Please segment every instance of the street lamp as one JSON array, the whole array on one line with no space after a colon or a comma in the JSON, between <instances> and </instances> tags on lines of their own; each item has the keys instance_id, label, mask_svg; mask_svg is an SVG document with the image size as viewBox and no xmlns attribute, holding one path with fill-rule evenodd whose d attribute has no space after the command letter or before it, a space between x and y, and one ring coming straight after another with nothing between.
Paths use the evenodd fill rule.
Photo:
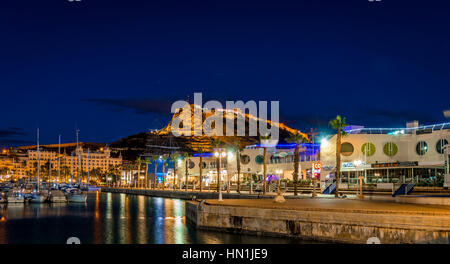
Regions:
<instances>
[{"instance_id":1,"label":"street lamp","mask_svg":"<svg viewBox=\"0 0 450 264\"><path fill-rule=\"evenodd\" d=\"M363 176L359 176L358 169L359 166L362 165L362 161L360 160L355 160L353 163L354 167L355 165L357 179L359 179L359 183L360 187L359 194L356 196L361 199L363 198L363 181L364 177Z\"/></svg>"},{"instance_id":2,"label":"street lamp","mask_svg":"<svg viewBox=\"0 0 450 264\"><path fill-rule=\"evenodd\" d=\"M221 168L221 159L227 156L227 152L223 149L216 149L215 153L214 151L214 156L219 159L218 168L218 176L219 194L218 201L223 201L222 196L221 173L220 174Z\"/></svg>"},{"instance_id":3,"label":"street lamp","mask_svg":"<svg viewBox=\"0 0 450 264\"><path fill-rule=\"evenodd\" d=\"M285 201L285 200L281 192L281 175L283 174L283 170L279 169L278 168L275 172L278 176L278 180L277 195L274 200L274 202L279 203L284 203Z\"/></svg>"}]
</instances>

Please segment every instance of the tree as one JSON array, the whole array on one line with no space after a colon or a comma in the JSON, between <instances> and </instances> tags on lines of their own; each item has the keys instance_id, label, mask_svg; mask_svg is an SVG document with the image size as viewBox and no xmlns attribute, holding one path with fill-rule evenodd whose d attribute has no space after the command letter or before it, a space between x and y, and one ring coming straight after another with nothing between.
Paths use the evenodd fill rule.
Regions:
<instances>
[{"instance_id":1,"label":"tree","mask_svg":"<svg viewBox=\"0 0 450 264\"><path fill-rule=\"evenodd\" d=\"M294 172L293 176L294 180L293 182L294 186L294 195L298 195L298 190L297 190L299 175L299 157L300 147L302 143L306 143L309 142L308 138L303 134L299 132L292 134L285 140L290 143L295 143L294 160Z\"/></svg>"},{"instance_id":2,"label":"tree","mask_svg":"<svg viewBox=\"0 0 450 264\"><path fill-rule=\"evenodd\" d=\"M187 152L183 154L185 161L185 186L187 192L188 190L188 164L190 155Z\"/></svg>"},{"instance_id":3,"label":"tree","mask_svg":"<svg viewBox=\"0 0 450 264\"><path fill-rule=\"evenodd\" d=\"M173 188L175 191L176 182L177 168L177 164L179 156L179 154L175 153L174 153L170 154L170 156L171 159L174 163L173 182Z\"/></svg>"},{"instance_id":4,"label":"tree","mask_svg":"<svg viewBox=\"0 0 450 264\"><path fill-rule=\"evenodd\" d=\"M45 180L49 181L50 179L50 174L51 172L49 168L50 168L51 164L50 160L49 160L40 166L42 167L40 168L44 175L47 174L47 179Z\"/></svg>"},{"instance_id":5,"label":"tree","mask_svg":"<svg viewBox=\"0 0 450 264\"><path fill-rule=\"evenodd\" d=\"M146 157L148 158L145 158L144 163L146 164L145 167L146 165L145 176L145 181L144 188L148 188L148 174L149 164L151 164L151 162L150 158Z\"/></svg>"},{"instance_id":6,"label":"tree","mask_svg":"<svg viewBox=\"0 0 450 264\"><path fill-rule=\"evenodd\" d=\"M94 182L92 181L97 182L98 180L98 170L97 168L93 168L90 170L90 174L94 176L95 177L91 177L90 182ZM94 178L95 180L95 181L91 179Z\"/></svg>"},{"instance_id":7,"label":"tree","mask_svg":"<svg viewBox=\"0 0 450 264\"><path fill-rule=\"evenodd\" d=\"M161 188L165 189L165 177L166 179L165 172L165 167L169 164L167 163L168 159L166 156L163 156L162 159L162 171L163 187Z\"/></svg>"},{"instance_id":8,"label":"tree","mask_svg":"<svg viewBox=\"0 0 450 264\"><path fill-rule=\"evenodd\" d=\"M342 129L347 126L349 125L346 123L346 118L341 118L341 116L337 115L335 119L329 121L329 125L337 132L336 147L336 182L335 197L339 197L339 183L340 179L341 159L341 141L342 137L346 135L346 132Z\"/></svg>"},{"instance_id":9,"label":"tree","mask_svg":"<svg viewBox=\"0 0 450 264\"><path fill-rule=\"evenodd\" d=\"M157 169L159 156L157 155L153 155L152 158L154 165L154 172L155 176L154 180L153 189L156 189L157 183Z\"/></svg>"},{"instance_id":10,"label":"tree","mask_svg":"<svg viewBox=\"0 0 450 264\"><path fill-rule=\"evenodd\" d=\"M64 166L62 167L64 176L64 181L68 182L67 181L67 175L69 171L69 167L68 166Z\"/></svg>"},{"instance_id":11,"label":"tree","mask_svg":"<svg viewBox=\"0 0 450 264\"><path fill-rule=\"evenodd\" d=\"M199 162L199 191L202 192L202 183L203 179L202 181L203 175L202 176L203 168L203 149L201 148L199 148L200 153Z\"/></svg>"},{"instance_id":12,"label":"tree","mask_svg":"<svg viewBox=\"0 0 450 264\"><path fill-rule=\"evenodd\" d=\"M140 180L140 174L142 161L141 157L138 157L136 160L136 162L138 166L138 174L137 178L138 178L136 182L135 180L135 187L139 187L140 184L138 183L142 182Z\"/></svg>"}]
</instances>

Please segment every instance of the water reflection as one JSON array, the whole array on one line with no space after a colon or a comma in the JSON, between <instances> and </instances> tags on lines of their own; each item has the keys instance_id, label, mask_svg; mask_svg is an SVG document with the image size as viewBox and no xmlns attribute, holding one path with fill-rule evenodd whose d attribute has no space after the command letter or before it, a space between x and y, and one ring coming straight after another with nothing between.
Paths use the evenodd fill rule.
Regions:
<instances>
[{"instance_id":1,"label":"water reflection","mask_svg":"<svg viewBox=\"0 0 450 264\"><path fill-rule=\"evenodd\" d=\"M153 202L152 206L154 227L153 226L154 239L153 243L158 244L163 244L165 243L164 236L165 227L164 222L164 200L166 199L155 197L157 198L152 198Z\"/></svg>"},{"instance_id":2,"label":"water reflection","mask_svg":"<svg viewBox=\"0 0 450 264\"><path fill-rule=\"evenodd\" d=\"M137 222L136 227L137 225L137 243L143 244L147 243L147 238L146 219L147 219L146 214L146 210L145 205L146 207L145 200L146 200L144 196L138 196L138 213L136 218Z\"/></svg>"},{"instance_id":3,"label":"water reflection","mask_svg":"<svg viewBox=\"0 0 450 264\"><path fill-rule=\"evenodd\" d=\"M68 237L74 236L79 238L83 244L96 243L155 243L159 244L206 243L210 244L221 243L288 243L301 241L278 238L265 238L253 236L246 236L216 232L199 231L187 225L184 214L185 204L183 200L120 194L102 193L89 193L86 204L0 204L0 243L65 243Z\"/></svg>"},{"instance_id":4,"label":"water reflection","mask_svg":"<svg viewBox=\"0 0 450 264\"><path fill-rule=\"evenodd\" d=\"M96 192L95 197L94 221L93 230L94 230L93 235L93 242L97 244L99 244L103 242L102 236L103 230L102 232L103 225L100 216L101 215L100 210L100 200L99 196L100 196L99 192Z\"/></svg>"},{"instance_id":5,"label":"water reflection","mask_svg":"<svg viewBox=\"0 0 450 264\"><path fill-rule=\"evenodd\" d=\"M113 231L113 226L112 207L112 197L111 193L107 193L106 196L106 209L104 221L104 225L105 231L104 235L105 243L110 244L112 244L114 240Z\"/></svg>"}]
</instances>

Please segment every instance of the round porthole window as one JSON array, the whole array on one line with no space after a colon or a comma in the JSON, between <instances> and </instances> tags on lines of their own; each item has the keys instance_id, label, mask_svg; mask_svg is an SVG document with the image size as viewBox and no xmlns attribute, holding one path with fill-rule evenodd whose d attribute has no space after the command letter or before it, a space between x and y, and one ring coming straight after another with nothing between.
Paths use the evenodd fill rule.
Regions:
<instances>
[{"instance_id":1,"label":"round porthole window","mask_svg":"<svg viewBox=\"0 0 450 264\"><path fill-rule=\"evenodd\" d=\"M345 156L350 156L354 152L354 148L352 144L347 142L341 144L341 154Z\"/></svg>"},{"instance_id":2,"label":"round porthole window","mask_svg":"<svg viewBox=\"0 0 450 264\"><path fill-rule=\"evenodd\" d=\"M361 148L362 153L366 156L371 156L375 154L375 145L371 143L364 143Z\"/></svg>"},{"instance_id":3,"label":"round porthole window","mask_svg":"<svg viewBox=\"0 0 450 264\"><path fill-rule=\"evenodd\" d=\"M416 152L417 154L422 156L423 154L424 156L428 149L427 143L424 141L419 141L416 146Z\"/></svg>"},{"instance_id":4,"label":"round porthole window","mask_svg":"<svg viewBox=\"0 0 450 264\"><path fill-rule=\"evenodd\" d=\"M263 155L257 155L255 158L255 162L258 164L262 164L264 163L264 159Z\"/></svg>"},{"instance_id":5,"label":"round porthole window","mask_svg":"<svg viewBox=\"0 0 450 264\"><path fill-rule=\"evenodd\" d=\"M241 155L240 159L241 163L242 164L246 165L249 164L250 160L250 157L247 155Z\"/></svg>"},{"instance_id":6,"label":"round porthole window","mask_svg":"<svg viewBox=\"0 0 450 264\"><path fill-rule=\"evenodd\" d=\"M398 148L396 144L392 142L389 142L385 144L383 148L383 152L388 156L393 156L397 154L398 150Z\"/></svg>"},{"instance_id":7,"label":"round porthole window","mask_svg":"<svg viewBox=\"0 0 450 264\"><path fill-rule=\"evenodd\" d=\"M444 152L444 146L448 144L448 141L445 139L440 139L436 144L436 150L439 154L443 154Z\"/></svg>"},{"instance_id":8,"label":"round porthole window","mask_svg":"<svg viewBox=\"0 0 450 264\"><path fill-rule=\"evenodd\" d=\"M195 163L190 160L188 162L188 167L189 169L193 169L195 167Z\"/></svg>"}]
</instances>

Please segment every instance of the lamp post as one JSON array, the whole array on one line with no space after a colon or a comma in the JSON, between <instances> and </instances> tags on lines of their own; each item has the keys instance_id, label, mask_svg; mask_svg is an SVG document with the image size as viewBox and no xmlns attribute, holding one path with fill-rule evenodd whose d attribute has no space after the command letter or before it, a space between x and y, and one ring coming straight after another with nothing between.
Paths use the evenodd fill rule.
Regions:
<instances>
[{"instance_id":1,"label":"lamp post","mask_svg":"<svg viewBox=\"0 0 450 264\"><path fill-rule=\"evenodd\" d=\"M275 171L278 176L278 183L277 190L277 194L274 200L274 202L279 203L284 203L285 201L285 200L281 192L281 175L283 174L283 170L279 169Z\"/></svg>"},{"instance_id":2,"label":"lamp post","mask_svg":"<svg viewBox=\"0 0 450 264\"><path fill-rule=\"evenodd\" d=\"M223 149L219 149L221 148L217 149L216 148L215 154L214 152L215 157L219 159L218 167L219 165L218 172L218 178L219 194L218 201L223 201L222 196L221 173L221 161L222 157L226 157L227 155L226 151Z\"/></svg>"},{"instance_id":3,"label":"lamp post","mask_svg":"<svg viewBox=\"0 0 450 264\"><path fill-rule=\"evenodd\" d=\"M359 178L359 185L360 189L359 190L359 194L356 196L360 199L364 198L363 197L363 181L364 177L363 176L359 176L358 169L358 168L362 163L362 161L360 160L355 160L353 163L354 167L355 165L356 172L356 176L358 180Z\"/></svg>"}]
</instances>

